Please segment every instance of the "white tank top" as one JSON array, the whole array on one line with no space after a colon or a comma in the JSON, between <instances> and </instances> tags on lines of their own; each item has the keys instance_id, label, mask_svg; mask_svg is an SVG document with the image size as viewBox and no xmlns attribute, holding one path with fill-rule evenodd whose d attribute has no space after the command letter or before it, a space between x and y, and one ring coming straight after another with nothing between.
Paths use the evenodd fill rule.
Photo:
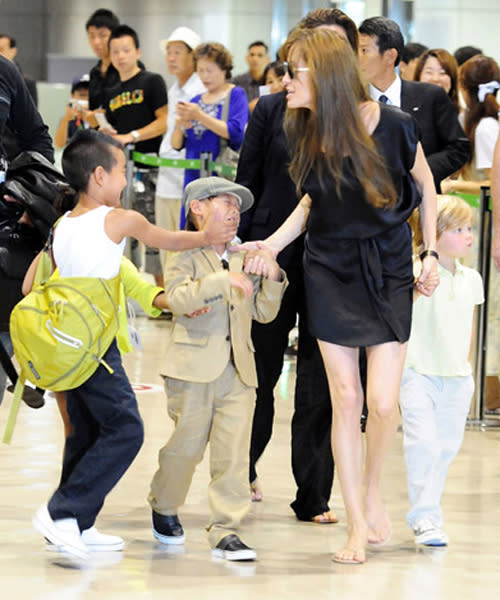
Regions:
<instances>
[{"instance_id":1,"label":"white tank top","mask_svg":"<svg viewBox=\"0 0 500 600\"><path fill-rule=\"evenodd\" d=\"M61 219L55 229L53 248L54 259L61 277L97 277L109 279L118 274L126 240L125 238L118 244L112 241L106 233L104 225L106 216L114 207L101 206L76 217L70 217L68 212Z\"/></svg>"}]
</instances>

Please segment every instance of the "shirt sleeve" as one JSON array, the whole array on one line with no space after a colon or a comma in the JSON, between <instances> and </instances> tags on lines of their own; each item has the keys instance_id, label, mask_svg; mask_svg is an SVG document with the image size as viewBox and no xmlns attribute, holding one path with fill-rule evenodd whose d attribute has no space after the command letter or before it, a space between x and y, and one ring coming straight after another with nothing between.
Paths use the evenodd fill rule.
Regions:
<instances>
[{"instance_id":1,"label":"shirt sleeve","mask_svg":"<svg viewBox=\"0 0 500 600\"><path fill-rule=\"evenodd\" d=\"M52 162L54 161L54 154L52 142L48 129L36 107L25 83L14 65L0 63L0 133L3 133L5 122L9 120L21 150L29 150L39 152Z\"/></svg>"},{"instance_id":2,"label":"shirt sleeve","mask_svg":"<svg viewBox=\"0 0 500 600\"><path fill-rule=\"evenodd\" d=\"M148 87L148 96L150 99L150 105L152 110L154 111L168 104L168 95L166 85L164 79L158 74L154 74L150 79Z\"/></svg>"},{"instance_id":3,"label":"shirt sleeve","mask_svg":"<svg viewBox=\"0 0 500 600\"><path fill-rule=\"evenodd\" d=\"M497 120L493 118L484 118L479 123L475 132L475 161L477 169L488 169L492 167L494 150L499 131L499 124Z\"/></svg>"},{"instance_id":4,"label":"shirt sleeve","mask_svg":"<svg viewBox=\"0 0 500 600\"><path fill-rule=\"evenodd\" d=\"M484 290L482 278L480 274L476 271L472 269L472 279L471 283L472 291L472 296L474 305L478 305L484 303Z\"/></svg>"},{"instance_id":5,"label":"shirt sleeve","mask_svg":"<svg viewBox=\"0 0 500 600\"><path fill-rule=\"evenodd\" d=\"M248 104L246 94L242 88L236 86L231 90L230 97L229 111L227 123L229 136L229 144L232 149L238 150L242 144L246 126L248 121L249 113Z\"/></svg>"}]
</instances>

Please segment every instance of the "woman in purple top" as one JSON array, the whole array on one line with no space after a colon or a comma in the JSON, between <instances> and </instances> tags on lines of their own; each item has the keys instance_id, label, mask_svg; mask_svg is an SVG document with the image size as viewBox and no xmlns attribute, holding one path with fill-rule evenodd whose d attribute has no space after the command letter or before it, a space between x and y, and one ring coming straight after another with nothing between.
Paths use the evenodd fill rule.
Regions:
<instances>
[{"instance_id":1,"label":"woman in purple top","mask_svg":"<svg viewBox=\"0 0 500 600\"><path fill-rule=\"evenodd\" d=\"M201 152L210 152L214 161L220 152L220 138L228 139L230 148L238 150L242 143L245 129L248 119L248 104L245 91L231 83L232 55L222 44L212 42L203 44L196 48L194 53L197 73L206 89L205 93L195 96L189 103L179 102L177 108L176 127L172 135L172 146L177 149L186 146L186 158L199 159ZM186 169L185 174L184 186L200 176L199 170ZM221 119L224 102L229 94L229 108L227 121Z\"/></svg>"}]
</instances>

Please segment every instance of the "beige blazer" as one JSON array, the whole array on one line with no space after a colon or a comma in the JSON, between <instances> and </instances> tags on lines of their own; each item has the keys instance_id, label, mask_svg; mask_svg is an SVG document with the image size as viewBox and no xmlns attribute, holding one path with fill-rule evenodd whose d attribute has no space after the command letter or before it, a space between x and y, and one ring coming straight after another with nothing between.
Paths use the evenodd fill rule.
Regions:
<instances>
[{"instance_id":1,"label":"beige blazer","mask_svg":"<svg viewBox=\"0 0 500 600\"><path fill-rule=\"evenodd\" d=\"M251 324L252 318L263 324L272 321L277 315L283 294L288 284L286 274L282 271L282 281L278 282L252 276L254 291L252 297L245 299L240 291L230 287L228 271L223 269L221 262L211 246L183 252L169 253L166 265L165 285L166 299L174 317L172 330L160 374L169 377L194 382L211 382L222 374L232 354L233 361L242 382L251 387L257 387L257 377L251 337ZM229 271L242 271L244 253L229 253ZM192 318L185 315L207 306L211 308L208 313Z\"/></svg>"}]
</instances>

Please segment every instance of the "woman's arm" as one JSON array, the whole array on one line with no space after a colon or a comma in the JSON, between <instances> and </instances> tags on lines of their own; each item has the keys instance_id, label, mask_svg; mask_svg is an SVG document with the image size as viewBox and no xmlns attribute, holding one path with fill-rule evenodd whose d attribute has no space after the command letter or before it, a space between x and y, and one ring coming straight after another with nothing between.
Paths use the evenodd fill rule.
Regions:
<instances>
[{"instance_id":1,"label":"woman's arm","mask_svg":"<svg viewBox=\"0 0 500 600\"><path fill-rule=\"evenodd\" d=\"M177 109L177 113L182 122L187 122L196 120L220 137L227 139L229 138L227 123L219 119L212 117L205 113L197 103L191 102L184 103L179 103Z\"/></svg>"},{"instance_id":2,"label":"woman's arm","mask_svg":"<svg viewBox=\"0 0 500 600\"><path fill-rule=\"evenodd\" d=\"M447 178L441 182L441 190L443 194L447 194L451 192L455 192L478 195L481 193L481 187L484 186L490 187L490 169L484 169L487 179L480 181L470 181L458 179L453 179Z\"/></svg>"},{"instance_id":3,"label":"woman's arm","mask_svg":"<svg viewBox=\"0 0 500 600\"><path fill-rule=\"evenodd\" d=\"M435 187L432 173L426 160L422 148L420 141L417 146L416 156L414 165L410 172L413 177L422 197L422 201L419 210L420 218L425 250L435 250L436 246L436 208L437 200ZM432 256L426 256L422 262L422 268L416 283L417 288L419 292L426 296L431 296L440 279L436 277L438 260Z\"/></svg>"}]
</instances>

